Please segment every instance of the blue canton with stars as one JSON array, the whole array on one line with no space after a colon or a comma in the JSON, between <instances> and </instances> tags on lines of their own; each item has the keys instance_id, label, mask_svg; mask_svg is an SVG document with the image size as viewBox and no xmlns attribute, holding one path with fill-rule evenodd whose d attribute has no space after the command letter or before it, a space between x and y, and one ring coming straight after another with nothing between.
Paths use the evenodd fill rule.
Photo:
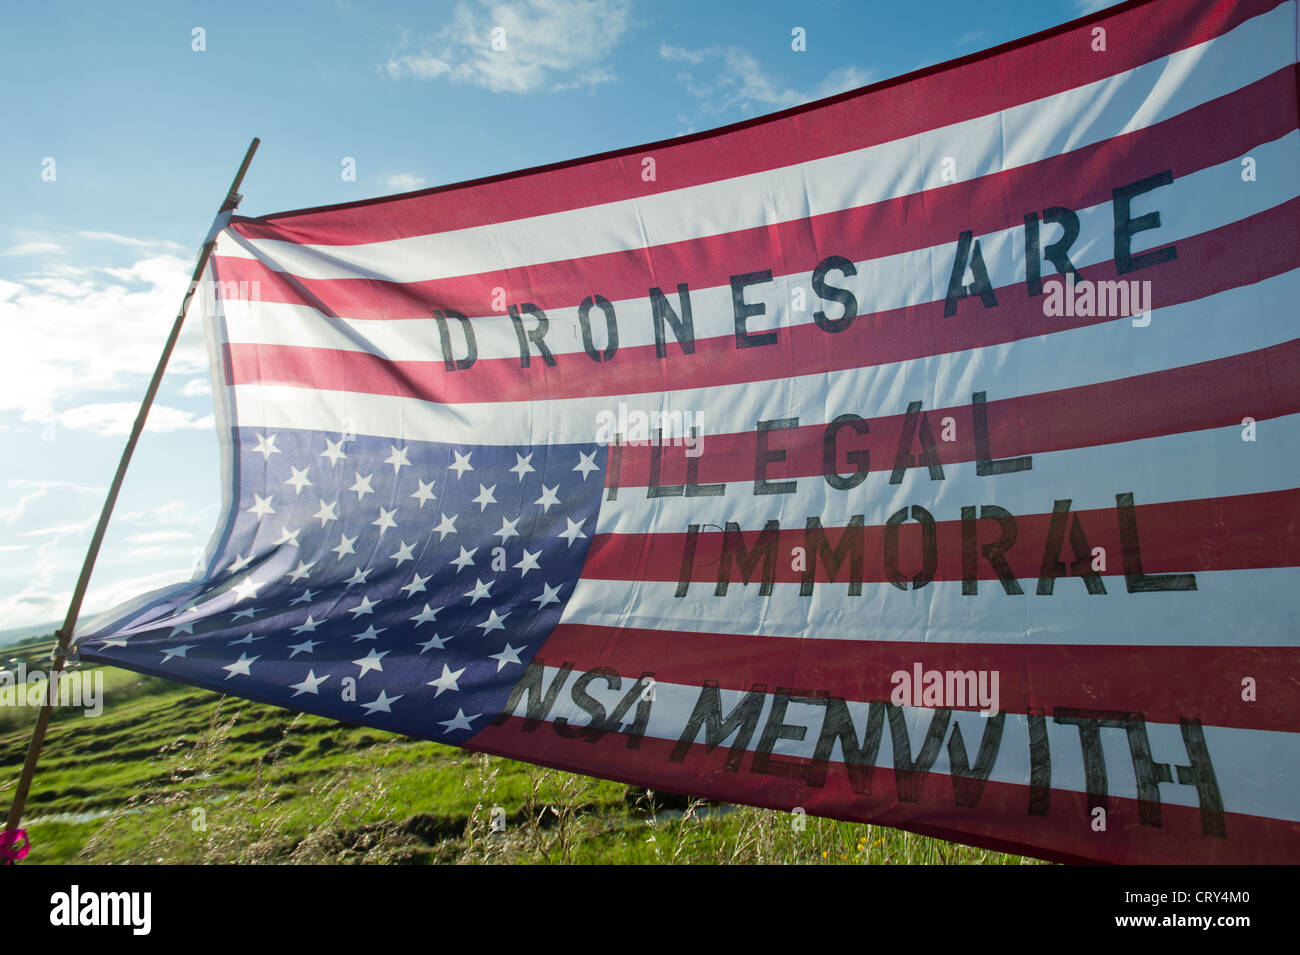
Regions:
<instances>
[{"instance_id":1,"label":"blue canton with stars","mask_svg":"<svg viewBox=\"0 0 1300 955\"><path fill-rule=\"evenodd\" d=\"M109 628L78 637L80 656L288 707L422 737L462 743L489 723L504 705L512 687L555 626L581 572L595 529L604 480L605 450L599 446L559 445L532 447L468 446L300 431L239 428L235 430L238 501L222 529L216 557L202 579L155 599Z\"/></svg>"}]
</instances>

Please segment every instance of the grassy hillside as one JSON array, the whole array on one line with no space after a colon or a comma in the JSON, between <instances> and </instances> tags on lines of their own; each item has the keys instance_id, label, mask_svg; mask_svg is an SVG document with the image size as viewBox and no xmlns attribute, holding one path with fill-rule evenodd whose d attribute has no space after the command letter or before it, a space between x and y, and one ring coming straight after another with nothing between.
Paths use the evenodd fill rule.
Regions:
<instances>
[{"instance_id":1,"label":"grassy hillside","mask_svg":"<svg viewBox=\"0 0 1300 955\"><path fill-rule=\"evenodd\" d=\"M84 718L79 710L56 710L24 821L34 842L29 862L153 863L344 862L385 863L658 863L1016 863L1033 861L875 827L808 818L805 831L795 831L790 814L665 797L625 786L337 723L104 667L107 705L99 718ZM0 805L7 806L21 766L36 710L0 707ZM10 650L4 655L44 669L47 641ZM505 815L505 831L490 831L494 806Z\"/></svg>"}]
</instances>

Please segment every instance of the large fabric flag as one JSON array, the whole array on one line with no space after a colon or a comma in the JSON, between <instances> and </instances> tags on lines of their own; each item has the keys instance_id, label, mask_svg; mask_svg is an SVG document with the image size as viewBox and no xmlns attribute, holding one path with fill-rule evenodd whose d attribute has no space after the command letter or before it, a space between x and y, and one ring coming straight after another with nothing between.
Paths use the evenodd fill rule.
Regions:
<instances>
[{"instance_id":1,"label":"large fabric flag","mask_svg":"<svg viewBox=\"0 0 1300 955\"><path fill-rule=\"evenodd\" d=\"M660 789L889 826L1061 860L1269 862L1300 859L1300 490L1300 173L1295 1L1132 3L951 64L721 130L446 188L230 222L212 257L207 321L229 500L202 574L83 627L79 650L88 658L329 717Z\"/></svg>"}]
</instances>

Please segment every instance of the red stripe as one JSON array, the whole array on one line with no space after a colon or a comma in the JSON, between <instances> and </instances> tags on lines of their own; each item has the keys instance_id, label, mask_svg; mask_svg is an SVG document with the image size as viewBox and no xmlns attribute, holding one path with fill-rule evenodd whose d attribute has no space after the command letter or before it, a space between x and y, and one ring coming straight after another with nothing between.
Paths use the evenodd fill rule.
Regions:
<instances>
[{"instance_id":1,"label":"red stripe","mask_svg":"<svg viewBox=\"0 0 1300 955\"><path fill-rule=\"evenodd\" d=\"M227 280L259 282L261 300L310 305L354 319L428 318L433 309L454 309L475 317L488 314L497 289L504 289L509 302L530 302L546 309L576 306L595 289L614 302L644 295L651 286L683 282L695 288L716 286L731 274L757 271L779 264L781 273L811 272L829 249L856 263L951 242L965 229L979 236L1022 224L1025 211L1057 206L1083 210L1112 200L1112 189L1168 168L1176 179L1236 158L1297 128L1297 118L1291 95L1294 68L1287 67L1256 83L1156 125L1014 169L881 202L772 225L659 245L434 280L403 283L366 278L310 279L277 272L264 263L246 258L218 257L222 274ZM1017 208L1009 208L1007 196L1015 197Z\"/></svg>"},{"instance_id":2,"label":"red stripe","mask_svg":"<svg viewBox=\"0 0 1300 955\"><path fill-rule=\"evenodd\" d=\"M1240 424L1247 415L1258 421L1300 412L1300 338L1283 344L1228 357L1095 384L985 402L991 457L1002 458L1103 445ZM756 431L706 436L698 459L698 484L753 481L756 476ZM768 481L822 476L825 422L767 432L768 449L786 452L786 459L768 464L763 474ZM870 418L867 436L844 427L835 437L837 473L848 475L857 471L848 455L867 449L870 467L876 471L891 469L903 436L906 414ZM661 455L659 485L682 484L687 478L686 448L673 444L658 450L641 444L621 446L606 480L627 489L648 486L653 452ZM968 404L924 411L936 440L944 418L954 418L957 439L936 444L942 465L976 460L972 406ZM828 419L848 411L865 415L867 408L827 408Z\"/></svg>"},{"instance_id":3,"label":"red stripe","mask_svg":"<svg viewBox=\"0 0 1300 955\"><path fill-rule=\"evenodd\" d=\"M1155 574L1300 566L1300 490L1290 490L1162 503L1135 501L1144 573ZM581 574L586 579L678 581L688 538L686 533L596 534ZM1004 555L1022 586L1031 591L1043 561L1051 513L1015 515L1018 537ZM1107 556L1107 591L1123 590L1122 547L1116 507L1074 511L1092 548L1103 547ZM961 521L936 514L937 581L962 580ZM690 581L714 582L718 579L724 534L716 532L698 534ZM884 558L885 526L871 525L864 527L864 555L861 582L880 583L890 580ZM781 528L775 550L775 581L782 584L802 581L802 572L793 570L788 555L806 543L804 526ZM898 528L898 570L909 578L922 570L922 525L909 519ZM998 540L997 524L991 520L976 521L980 545ZM977 560L979 580L996 580L992 562ZM850 578L847 562L831 586L841 595ZM743 531L745 547L755 547L760 530ZM734 587L744 581L733 561L729 561ZM818 560L816 581L827 582L826 565ZM826 530L832 548L839 540L840 528ZM1083 583L1063 578L1055 586L1083 588ZM1062 550L1069 560L1068 527ZM755 581L761 578L762 567L755 570Z\"/></svg>"},{"instance_id":4,"label":"red stripe","mask_svg":"<svg viewBox=\"0 0 1300 955\"><path fill-rule=\"evenodd\" d=\"M1226 839L1203 835L1199 808L1163 804L1160 828L1138 824L1138 800L1111 796L1107 803L1107 830L1094 832L1086 794L1052 789L1049 812L1041 816L1028 815L1030 787L989 781L974 808L957 807L951 777L934 772L924 776L917 803L899 801L895 771L879 766L873 772L871 796L854 792L841 764L831 764L824 787L752 771L752 754L747 754L736 772L726 770L727 746L721 746L708 753L697 743L681 763L669 760L675 742L646 738L637 749L627 749L626 737L611 733L594 742L561 738L546 724L529 733L521 719L512 718L502 726L486 728L468 741L467 748L654 789L784 810L801 807L811 815L878 824L989 848L1061 861L1141 864L1284 864L1300 858L1300 823L1230 812L1224 813ZM978 739L965 739L968 751L978 747Z\"/></svg>"},{"instance_id":5,"label":"red stripe","mask_svg":"<svg viewBox=\"0 0 1300 955\"><path fill-rule=\"evenodd\" d=\"M648 672L659 682L701 687L707 679L726 689L747 690L755 684L809 689L854 701L889 700L894 687L890 676L899 669L911 674L914 662L929 670L998 670L999 706L1003 712L1026 713L1030 708L1071 707L1142 712L1149 721L1176 725L1181 717L1194 717L1206 725L1293 732L1300 707L1300 684L1293 678L1300 666L1300 647L991 644L847 640L823 632L818 639L562 624L556 627L538 654L552 665L569 660L580 672L606 666L633 681ZM1241 701L1241 678L1249 674L1257 679L1257 701Z\"/></svg>"},{"instance_id":6,"label":"red stripe","mask_svg":"<svg viewBox=\"0 0 1300 955\"><path fill-rule=\"evenodd\" d=\"M929 129L987 115L1106 78L1214 38L1279 5L1279 0L1243 0L1235 4L1209 4L1190 16L1185 4L1153 3L1098 14L924 71L916 72L829 99L721 129L505 175L394 197L284 213L259 219L236 218L233 228L246 237L335 245L358 244L464 228L654 194L784 166L911 136ZM1097 23L1122 40L1101 56L1091 52L1092 26ZM641 160L648 154L656 158L656 181L643 181Z\"/></svg>"},{"instance_id":7,"label":"red stripe","mask_svg":"<svg viewBox=\"0 0 1300 955\"><path fill-rule=\"evenodd\" d=\"M392 361L366 352L238 342L227 346L231 381L236 384L262 383L408 397L437 402L528 401L670 391L793 377L877 365L991 345L1116 320L1096 317L1044 318L1042 297L1029 298L1023 281L997 289L999 306L987 309L977 300L963 301L955 318L943 316L944 302L937 301L861 316L844 332L831 334L810 323L782 331L776 345L737 350L734 335L698 340L694 354L685 356L674 342L667 347L671 360L657 360L654 345L621 348L610 362L596 364L583 352L555 355L556 366L548 366L535 354L526 370L517 358L479 360L469 371L446 372L442 361ZM1140 275L1150 283L1154 309L1180 304L1285 272L1300 263L1300 201L1298 197L1258 214L1176 242L1178 257ZM1112 261L1087 268L1088 281L1110 281L1118 278ZM226 261L219 277L233 279ZM505 315L488 320L510 322Z\"/></svg>"}]
</instances>

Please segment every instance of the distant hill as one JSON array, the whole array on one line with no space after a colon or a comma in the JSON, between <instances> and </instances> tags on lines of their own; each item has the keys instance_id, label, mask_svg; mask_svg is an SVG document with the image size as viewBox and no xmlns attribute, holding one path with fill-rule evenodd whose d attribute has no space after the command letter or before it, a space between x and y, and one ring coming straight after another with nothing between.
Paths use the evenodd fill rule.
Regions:
<instances>
[{"instance_id":1,"label":"distant hill","mask_svg":"<svg viewBox=\"0 0 1300 955\"><path fill-rule=\"evenodd\" d=\"M56 620L43 624L5 630L0 630L0 647L8 646L12 644L20 642L29 638L53 634L60 624Z\"/></svg>"}]
</instances>

